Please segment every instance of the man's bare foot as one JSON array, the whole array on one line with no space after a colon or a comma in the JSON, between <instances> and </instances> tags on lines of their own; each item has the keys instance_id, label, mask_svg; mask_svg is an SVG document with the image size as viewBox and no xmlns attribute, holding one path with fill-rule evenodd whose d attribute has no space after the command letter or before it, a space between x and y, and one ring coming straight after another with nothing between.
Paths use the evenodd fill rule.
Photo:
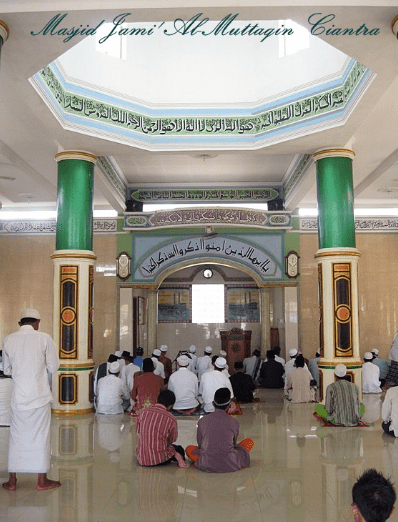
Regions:
<instances>
[{"instance_id":1,"label":"man's bare foot","mask_svg":"<svg viewBox=\"0 0 398 522\"><path fill-rule=\"evenodd\" d=\"M10 479L9 481L2 484L2 487L9 491L15 491L17 486L16 485L16 480L12 482Z\"/></svg>"},{"instance_id":2,"label":"man's bare foot","mask_svg":"<svg viewBox=\"0 0 398 522\"><path fill-rule=\"evenodd\" d=\"M47 478L37 483L36 488L38 491L49 490L57 488L61 486L61 483L58 481L54 481Z\"/></svg>"},{"instance_id":3,"label":"man's bare foot","mask_svg":"<svg viewBox=\"0 0 398 522\"><path fill-rule=\"evenodd\" d=\"M178 466L181 468L186 468L187 466L182 456L182 455L177 452L175 453L175 457L178 463Z\"/></svg>"}]
</instances>

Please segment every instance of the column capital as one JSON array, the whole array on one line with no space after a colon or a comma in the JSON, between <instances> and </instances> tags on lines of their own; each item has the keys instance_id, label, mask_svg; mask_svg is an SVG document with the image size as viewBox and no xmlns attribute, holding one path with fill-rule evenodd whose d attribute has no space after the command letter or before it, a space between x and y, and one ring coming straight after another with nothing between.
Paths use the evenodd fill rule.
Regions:
<instances>
[{"instance_id":1,"label":"column capital","mask_svg":"<svg viewBox=\"0 0 398 522\"><path fill-rule=\"evenodd\" d=\"M0 36L4 42L8 39L10 31L8 26L4 21L0 20Z\"/></svg>"},{"instance_id":2,"label":"column capital","mask_svg":"<svg viewBox=\"0 0 398 522\"><path fill-rule=\"evenodd\" d=\"M94 154L84 151L80 151L73 150L69 151L64 151L57 153L54 157L55 161L58 162L64 160L68 160L72 159L77 160L82 160L90 162L94 164L96 163L98 158Z\"/></svg>"},{"instance_id":3,"label":"column capital","mask_svg":"<svg viewBox=\"0 0 398 522\"><path fill-rule=\"evenodd\" d=\"M318 151L313 154L312 155L313 161L317 161L324 158L341 157L346 157L354 160L355 154L352 150L343 148L331 148L329 149L323 149Z\"/></svg>"}]
</instances>

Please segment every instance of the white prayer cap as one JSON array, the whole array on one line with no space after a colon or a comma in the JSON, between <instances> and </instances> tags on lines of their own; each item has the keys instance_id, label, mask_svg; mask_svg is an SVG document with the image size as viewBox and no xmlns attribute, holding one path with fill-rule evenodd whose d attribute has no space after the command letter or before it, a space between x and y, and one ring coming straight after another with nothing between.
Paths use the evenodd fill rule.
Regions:
<instances>
[{"instance_id":1,"label":"white prayer cap","mask_svg":"<svg viewBox=\"0 0 398 522\"><path fill-rule=\"evenodd\" d=\"M161 351L159 349L155 349L153 352L154 357L155 356L159 356L161 355Z\"/></svg>"},{"instance_id":2,"label":"white prayer cap","mask_svg":"<svg viewBox=\"0 0 398 522\"><path fill-rule=\"evenodd\" d=\"M373 360L373 354L370 352L366 352L364 355L364 359L367 360Z\"/></svg>"},{"instance_id":3,"label":"white prayer cap","mask_svg":"<svg viewBox=\"0 0 398 522\"><path fill-rule=\"evenodd\" d=\"M41 320L41 317L39 313L36 309L28 308L22 310L20 316L20 320L27 318L32 318L37 320Z\"/></svg>"},{"instance_id":4,"label":"white prayer cap","mask_svg":"<svg viewBox=\"0 0 398 522\"><path fill-rule=\"evenodd\" d=\"M160 351L163 352L167 352L168 348L168 347L167 345L163 345L160 347Z\"/></svg>"},{"instance_id":5,"label":"white prayer cap","mask_svg":"<svg viewBox=\"0 0 398 522\"><path fill-rule=\"evenodd\" d=\"M211 354L212 352L212 348L209 346L207 346L204 351L206 352L204 353Z\"/></svg>"},{"instance_id":6,"label":"white prayer cap","mask_svg":"<svg viewBox=\"0 0 398 522\"><path fill-rule=\"evenodd\" d=\"M343 377L346 375L347 369L346 371L346 367L344 364L340 363L335 368L334 372L337 377Z\"/></svg>"},{"instance_id":7,"label":"white prayer cap","mask_svg":"<svg viewBox=\"0 0 398 522\"><path fill-rule=\"evenodd\" d=\"M218 368L222 369L226 367L227 363L226 359L223 357L218 357L215 362L215 366Z\"/></svg>"},{"instance_id":8,"label":"white prayer cap","mask_svg":"<svg viewBox=\"0 0 398 522\"><path fill-rule=\"evenodd\" d=\"M115 351L115 355L120 358L122 355L122 351Z\"/></svg>"},{"instance_id":9,"label":"white prayer cap","mask_svg":"<svg viewBox=\"0 0 398 522\"><path fill-rule=\"evenodd\" d=\"M289 356L292 357L296 356L298 354L298 350L294 348L289 351Z\"/></svg>"},{"instance_id":10,"label":"white prayer cap","mask_svg":"<svg viewBox=\"0 0 398 522\"><path fill-rule=\"evenodd\" d=\"M227 352L223 350L220 350L219 355L220 357L224 357L224 359L227 355Z\"/></svg>"},{"instance_id":11,"label":"white prayer cap","mask_svg":"<svg viewBox=\"0 0 398 522\"><path fill-rule=\"evenodd\" d=\"M185 355L181 355L181 356L177 358L177 361L180 366L188 366L190 361L189 357Z\"/></svg>"},{"instance_id":12,"label":"white prayer cap","mask_svg":"<svg viewBox=\"0 0 398 522\"><path fill-rule=\"evenodd\" d=\"M120 365L118 361L113 361L115 362L110 363L109 368L109 373L114 374L120 372Z\"/></svg>"},{"instance_id":13,"label":"white prayer cap","mask_svg":"<svg viewBox=\"0 0 398 522\"><path fill-rule=\"evenodd\" d=\"M195 345L191 345L189 349L190 354L191 353L195 353L196 352L196 348Z\"/></svg>"},{"instance_id":14,"label":"white prayer cap","mask_svg":"<svg viewBox=\"0 0 398 522\"><path fill-rule=\"evenodd\" d=\"M371 353L377 356L379 354L379 350L377 349L373 349L372 348Z\"/></svg>"}]
</instances>

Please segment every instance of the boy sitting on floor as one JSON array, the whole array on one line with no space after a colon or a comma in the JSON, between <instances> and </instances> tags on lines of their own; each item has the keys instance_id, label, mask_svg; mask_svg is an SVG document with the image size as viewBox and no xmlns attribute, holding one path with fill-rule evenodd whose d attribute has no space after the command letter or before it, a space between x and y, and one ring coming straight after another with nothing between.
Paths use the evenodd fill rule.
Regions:
<instances>
[{"instance_id":1,"label":"boy sitting on floor","mask_svg":"<svg viewBox=\"0 0 398 522\"><path fill-rule=\"evenodd\" d=\"M207 415L199 420L198 424L197 435L198 446L187 446L186 453L191 460L195 462L195 466L203 471L210 472L232 472L250 466L250 459L249 452L252 448L254 444L252 439L246 439L238 444L236 443L239 432L239 425L238 421L227 414L231 401L231 391L227 388L220 388L215 392L213 404L215 408L214 412Z\"/></svg>"},{"instance_id":2,"label":"boy sitting on floor","mask_svg":"<svg viewBox=\"0 0 398 522\"><path fill-rule=\"evenodd\" d=\"M159 394L156 404L152 406L139 410L137 419L136 430L139 435L139 439L137 451L137 457L138 463L142 466L153 466L169 464L171 462L177 462L179 467L186 468L184 449L180 446L173 444L177 439L178 435L177 422L175 418L170 412L175 402L175 396L173 392L169 390L163 390Z\"/></svg>"}]
</instances>

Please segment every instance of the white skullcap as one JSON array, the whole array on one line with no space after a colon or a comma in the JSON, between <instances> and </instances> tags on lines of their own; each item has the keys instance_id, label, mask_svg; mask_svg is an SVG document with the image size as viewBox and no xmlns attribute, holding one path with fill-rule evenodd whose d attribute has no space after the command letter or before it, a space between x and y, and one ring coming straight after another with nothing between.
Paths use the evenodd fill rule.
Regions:
<instances>
[{"instance_id":1,"label":"white skullcap","mask_svg":"<svg viewBox=\"0 0 398 522\"><path fill-rule=\"evenodd\" d=\"M372 349L371 352L372 353L377 356L379 354L379 350L377 349Z\"/></svg>"},{"instance_id":2,"label":"white skullcap","mask_svg":"<svg viewBox=\"0 0 398 522\"><path fill-rule=\"evenodd\" d=\"M113 361L115 362L110 363L109 368L109 373L115 374L119 372L120 370L120 365L118 361Z\"/></svg>"},{"instance_id":3,"label":"white skullcap","mask_svg":"<svg viewBox=\"0 0 398 522\"><path fill-rule=\"evenodd\" d=\"M227 352L223 350L220 350L219 355L221 357L225 357L227 356Z\"/></svg>"},{"instance_id":4,"label":"white skullcap","mask_svg":"<svg viewBox=\"0 0 398 522\"><path fill-rule=\"evenodd\" d=\"M294 348L290 350L289 351L289 356L292 357L296 356L298 354L298 350Z\"/></svg>"},{"instance_id":5,"label":"white skullcap","mask_svg":"<svg viewBox=\"0 0 398 522\"><path fill-rule=\"evenodd\" d=\"M370 352L366 352L364 355L364 359L367 360L372 360L373 358L373 354Z\"/></svg>"},{"instance_id":6,"label":"white skullcap","mask_svg":"<svg viewBox=\"0 0 398 522\"><path fill-rule=\"evenodd\" d=\"M195 353L196 352L196 348L195 345L191 345L189 349L190 354L191 353Z\"/></svg>"},{"instance_id":7,"label":"white skullcap","mask_svg":"<svg viewBox=\"0 0 398 522\"><path fill-rule=\"evenodd\" d=\"M218 357L215 362L215 366L221 369L225 368L227 364L227 363L226 359L222 357Z\"/></svg>"},{"instance_id":8,"label":"white skullcap","mask_svg":"<svg viewBox=\"0 0 398 522\"><path fill-rule=\"evenodd\" d=\"M118 357L121 357L122 355L122 351L115 351L115 355Z\"/></svg>"},{"instance_id":9,"label":"white skullcap","mask_svg":"<svg viewBox=\"0 0 398 522\"><path fill-rule=\"evenodd\" d=\"M167 352L168 348L167 345L163 345L160 347L160 351L163 352Z\"/></svg>"},{"instance_id":10,"label":"white skullcap","mask_svg":"<svg viewBox=\"0 0 398 522\"><path fill-rule=\"evenodd\" d=\"M343 377L346 375L347 369L346 371L346 367L344 364L340 363L335 368L334 372L337 377Z\"/></svg>"},{"instance_id":11,"label":"white skullcap","mask_svg":"<svg viewBox=\"0 0 398 522\"><path fill-rule=\"evenodd\" d=\"M207 346L204 351L205 351L205 353L211 354L212 352L212 348L209 346Z\"/></svg>"},{"instance_id":12,"label":"white skullcap","mask_svg":"<svg viewBox=\"0 0 398 522\"><path fill-rule=\"evenodd\" d=\"M177 361L180 366L188 366L190 361L189 357L185 355L181 355L181 356L177 358Z\"/></svg>"},{"instance_id":13,"label":"white skullcap","mask_svg":"<svg viewBox=\"0 0 398 522\"><path fill-rule=\"evenodd\" d=\"M41 320L40 314L39 313L36 309L28 308L22 310L20 316L20 320L27 318L32 318L37 320Z\"/></svg>"},{"instance_id":14,"label":"white skullcap","mask_svg":"<svg viewBox=\"0 0 398 522\"><path fill-rule=\"evenodd\" d=\"M159 356L161 355L161 351L159 349L155 349L153 352L154 357L155 356Z\"/></svg>"}]
</instances>

